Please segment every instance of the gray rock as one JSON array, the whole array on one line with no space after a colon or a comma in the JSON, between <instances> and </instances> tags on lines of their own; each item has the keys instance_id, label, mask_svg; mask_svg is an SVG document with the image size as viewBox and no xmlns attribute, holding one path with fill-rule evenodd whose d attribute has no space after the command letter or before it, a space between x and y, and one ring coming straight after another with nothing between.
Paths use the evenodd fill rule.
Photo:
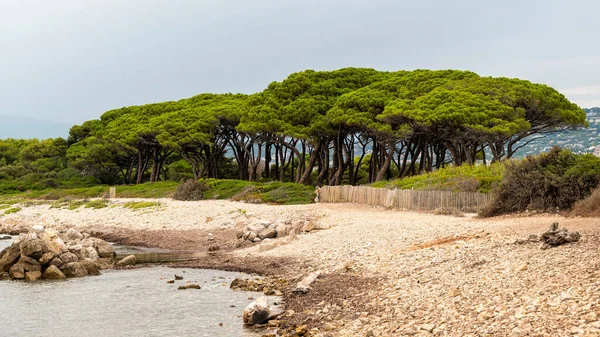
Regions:
<instances>
[{"instance_id":1,"label":"gray rock","mask_svg":"<svg viewBox=\"0 0 600 337\"><path fill-rule=\"evenodd\" d=\"M178 290L195 289L201 289L201 286L197 284L186 284L188 285L183 285L178 287Z\"/></svg>"},{"instance_id":2,"label":"gray rock","mask_svg":"<svg viewBox=\"0 0 600 337\"><path fill-rule=\"evenodd\" d=\"M0 240L9 240L13 238L9 235L0 235Z\"/></svg>"},{"instance_id":3,"label":"gray rock","mask_svg":"<svg viewBox=\"0 0 600 337\"><path fill-rule=\"evenodd\" d=\"M44 271L43 275L42 275L44 279L65 279L66 277L62 271L56 266L55 265L51 265Z\"/></svg>"},{"instance_id":4,"label":"gray rock","mask_svg":"<svg viewBox=\"0 0 600 337\"><path fill-rule=\"evenodd\" d=\"M44 245L42 239L37 239L25 240L20 242L20 252L22 256L28 256L33 258L38 259L43 255L43 250Z\"/></svg>"},{"instance_id":5,"label":"gray rock","mask_svg":"<svg viewBox=\"0 0 600 337\"><path fill-rule=\"evenodd\" d=\"M255 232L250 232L250 235L249 233L247 240L249 241L253 241L254 243L254 241L258 236L259 235Z\"/></svg>"},{"instance_id":6,"label":"gray rock","mask_svg":"<svg viewBox=\"0 0 600 337\"><path fill-rule=\"evenodd\" d=\"M290 225L282 224L278 224L275 229L276 231L276 236L279 237L283 237L287 236L290 232L292 227Z\"/></svg>"},{"instance_id":7,"label":"gray rock","mask_svg":"<svg viewBox=\"0 0 600 337\"><path fill-rule=\"evenodd\" d=\"M43 225L35 225L31 227L31 230L39 235L43 234L45 230Z\"/></svg>"},{"instance_id":8,"label":"gray rock","mask_svg":"<svg viewBox=\"0 0 600 337\"><path fill-rule=\"evenodd\" d=\"M116 266L126 266L135 265L136 263L136 259L135 255L130 255L117 262Z\"/></svg>"},{"instance_id":9,"label":"gray rock","mask_svg":"<svg viewBox=\"0 0 600 337\"><path fill-rule=\"evenodd\" d=\"M559 223L553 223L548 231L547 231L541 235L541 240L544 244L543 248L549 247L553 247L568 243L576 242L580 240L580 236L579 232L573 231L569 232L566 228L559 228Z\"/></svg>"},{"instance_id":10,"label":"gray rock","mask_svg":"<svg viewBox=\"0 0 600 337\"><path fill-rule=\"evenodd\" d=\"M112 245L105 241L100 239L96 239L94 241L95 243L94 247L101 258L115 258L116 254Z\"/></svg>"},{"instance_id":11,"label":"gray rock","mask_svg":"<svg viewBox=\"0 0 600 337\"><path fill-rule=\"evenodd\" d=\"M63 262L59 257L55 257L55 258L51 260L50 265L56 266L60 266L60 265L64 264L64 260Z\"/></svg>"},{"instance_id":12,"label":"gray rock","mask_svg":"<svg viewBox=\"0 0 600 337\"><path fill-rule=\"evenodd\" d=\"M247 230L251 232L258 233L263 230L266 229L264 228L266 227L254 224L252 225L247 226Z\"/></svg>"},{"instance_id":13,"label":"gray rock","mask_svg":"<svg viewBox=\"0 0 600 337\"><path fill-rule=\"evenodd\" d=\"M249 325L262 324L266 322L271 313L271 312L268 306L267 297L261 296L253 302L248 305L244 310L243 315L243 323Z\"/></svg>"},{"instance_id":14,"label":"gray rock","mask_svg":"<svg viewBox=\"0 0 600 337\"><path fill-rule=\"evenodd\" d=\"M67 278L76 277L81 277L88 276L88 272L84 265L80 262L72 262L61 265L60 269L64 274Z\"/></svg>"},{"instance_id":15,"label":"gray rock","mask_svg":"<svg viewBox=\"0 0 600 337\"><path fill-rule=\"evenodd\" d=\"M258 237L256 237L251 241L257 243L263 241Z\"/></svg>"},{"instance_id":16,"label":"gray rock","mask_svg":"<svg viewBox=\"0 0 600 337\"><path fill-rule=\"evenodd\" d=\"M277 232L274 228L270 227L269 228L265 228L261 231L258 233L258 237L262 240L266 239L267 238L272 238L276 236Z\"/></svg>"}]
</instances>

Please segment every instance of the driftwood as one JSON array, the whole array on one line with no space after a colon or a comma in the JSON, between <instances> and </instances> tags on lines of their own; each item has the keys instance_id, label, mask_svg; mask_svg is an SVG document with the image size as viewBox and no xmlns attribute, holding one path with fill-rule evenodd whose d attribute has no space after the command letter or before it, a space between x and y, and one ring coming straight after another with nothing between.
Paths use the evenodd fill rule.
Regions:
<instances>
[{"instance_id":1,"label":"driftwood","mask_svg":"<svg viewBox=\"0 0 600 337\"><path fill-rule=\"evenodd\" d=\"M310 285L315 282L318 277L320 276L321 272L322 271L317 271L310 274L299 282L296 287L293 291L295 293L300 293L304 294L309 292L311 288Z\"/></svg>"}]
</instances>

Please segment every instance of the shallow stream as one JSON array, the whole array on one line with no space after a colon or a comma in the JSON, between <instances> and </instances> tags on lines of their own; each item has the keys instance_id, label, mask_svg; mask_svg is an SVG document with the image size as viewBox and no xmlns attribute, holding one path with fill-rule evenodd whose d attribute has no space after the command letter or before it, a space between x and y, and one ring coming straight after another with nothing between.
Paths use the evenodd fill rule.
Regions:
<instances>
[{"instance_id":1,"label":"shallow stream","mask_svg":"<svg viewBox=\"0 0 600 337\"><path fill-rule=\"evenodd\" d=\"M0 336L198 336L247 337L261 335L241 325L243 308L262 293L233 291L228 286L235 277L250 277L241 273L194 269L177 269L165 267L149 267L130 270L106 270L99 276L53 281L41 281L30 283L23 281L0 281L0 290ZM178 286L189 283L201 284L201 289L177 290ZM168 285L167 280L173 279L175 274L183 276L183 280ZM0 250L10 244L10 240L0 240Z\"/></svg>"}]
</instances>

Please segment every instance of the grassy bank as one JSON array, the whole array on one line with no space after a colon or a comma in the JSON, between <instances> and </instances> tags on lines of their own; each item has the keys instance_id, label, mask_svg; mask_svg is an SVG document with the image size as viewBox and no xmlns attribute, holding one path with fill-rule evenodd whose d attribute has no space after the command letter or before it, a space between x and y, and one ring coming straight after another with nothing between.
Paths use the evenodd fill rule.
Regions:
<instances>
[{"instance_id":1,"label":"grassy bank","mask_svg":"<svg viewBox=\"0 0 600 337\"><path fill-rule=\"evenodd\" d=\"M208 186L208 190L204 192L204 199L228 199L258 203L293 204L302 204L311 203L314 198L314 187L291 183L271 182L252 182L236 180L226 180L206 179L201 181ZM10 205L22 202L26 200L69 200L99 198L108 196L109 186L101 185L92 187L65 189L52 189L36 190L0 195L0 205ZM116 186L116 197L121 198L169 198L173 196L179 183L175 182L157 182L134 185L124 185ZM77 206L86 206L82 204Z\"/></svg>"},{"instance_id":2,"label":"grassy bank","mask_svg":"<svg viewBox=\"0 0 600 337\"><path fill-rule=\"evenodd\" d=\"M459 192L476 192L489 193L492 187L499 183L502 179L504 168L504 164L495 164L488 166L481 165L471 166L465 165L458 167L448 167L426 174L388 181L383 181L372 184L371 186L381 188L391 188L423 190L445 190Z\"/></svg>"}]
</instances>

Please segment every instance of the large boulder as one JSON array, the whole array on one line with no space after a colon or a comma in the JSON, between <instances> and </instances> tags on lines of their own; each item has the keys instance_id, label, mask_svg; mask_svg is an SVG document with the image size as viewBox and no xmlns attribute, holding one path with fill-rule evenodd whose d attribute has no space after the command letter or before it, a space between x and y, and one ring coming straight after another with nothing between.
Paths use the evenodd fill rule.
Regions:
<instances>
[{"instance_id":1,"label":"large boulder","mask_svg":"<svg viewBox=\"0 0 600 337\"><path fill-rule=\"evenodd\" d=\"M271 312L268 306L267 296L261 296L253 302L248 305L244 310L243 315L243 323L249 325L261 324L265 323L268 319Z\"/></svg>"},{"instance_id":2,"label":"large boulder","mask_svg":"<svg viewBox=\"0 0 600 337\"><path fill-rule=\"evenodd\" d=\"M67 277L64 274L57 266L51 265L44 271L43 276L44 279L63 279Z\"/></svg>"},{"instance_id":3,"label":"large boulder","mask_svg":"<svg viewBox=\"0 0 600 337\"><path fill-rule=\"evenodd\" d=\"M25 277L25 271L23 265L17 263L17 264L12 265L9 270L9 275L11 279L24 279Z\"/></svg>"},{"instance_id":4,"label":"large boulder","mask_svg":"<svg viewBox=\"0 0 600 337\"><path fill-rule=\"evenodd\" d=\"M44 266L50 264L50 263L56 256L56 254L52 252L47 252L46 254L45 252L39 260L39 263Z\"/></svg>"},{"instance_id":5,"label":"large boulder","mask_svg":"<svg viewBox=\"0 0 600 337\"><path fill-rule=\"evenodd\" d=\"M16 264L22 265L25 271L41 271L42 268L40 263L36 260L32 258L25 256L21 256L17 263Z\"/></svg>"},{"instance_id":6,"label":"large boulder","mask_svg":"<svg viewBox=\"0 0 600 337\"><path fill-rule=\"evenodd\" d=\"M58 257L55 257L55 258L51 260L50 265L57 266L57 267L65 263Z\"/></svg>"},{"instance_id":7,"label":"large boulder","mask_svg":"<svg viewBox=\"0 0 600 337\"><path fill-rule=\"evenodd\" d=\"M23 256L27 256L35 259L39 259L44 253L44 249L43 240L35 238L37 239L25 240L20 242L20 254Z\"/></svg>"},{"instance_id":8,"label":"large boulder","mask_svg":"<svg viewBox=\"0 0 600 337\"><path fill-rule=\"evenodd\" d=\"M96 262L94 260L88 259L87 258L83 260L82 259L81 263L87 271L89 275L100 275L100 265Z\"/></svg>"},{"instance_id":9,"label":"large boulder","mask_svg":"<svg viewBox=\"0 0 600 337\"><path fill-rule=\"evenodd\" d=\"M258 237L262 240L275 237L277 233L275 229L272 227L264 228L264 229L258 233Z\"/></svg>"},{"instance_id":10,"label":"large boulder","mask_svg":"<svg viewBox=\"0 0 600 337\"><path fill-rule=\"evenodd\" d=\"M96 239L94 240L95 244L94 246L100 258L115 258L116 254L112 245L105 241L100 239Z\"/></svg>"},{"instance_id":11,"label":"large boulder","mask_svg":"<svg viewBox=\"0 0 600 337\"><path fill-rule=\"evenodd\" d=\"M70 228L66 231L65 236L65 237L68 241L75 242L82 240L85 237L81 233L73 228Z\"/></svg>"},{"instance_id":12,"label":"large boulder","mask_svg":"<svg viewBox=\"0 0 600 337\"><path fill-rule=\"evenodd\" d=\"M25 272L25 280L28 281L36 281L42 277L42 275L41 271L27 271L29 272Z\"/></svg>"},{"instance_id":13,"label":"large boulder","mask_svg":"<svg viewBox=\"0 0 600 337\"><path fill-rule=\"evenodd\" d=\"M92 247L85 247L86 253L86 257L90 259L95 261L98 260L99 256L99 255L96 250Z\"/></svg>"},{"instance_id":14,"label":"large boulder","mask_svg":"<svg viewBox=\"0 0 600 337\"><path fill-rule=\"evenodd\" d=\"M117 262L116 266L126 266L135 265L136 263L136 256L134 255L130 255Z\"/></svg>"},{"instance_id":15,"label":"large boulder","mask_svg":"<svg viewBox=\"0 0 600 337\"><path fill-rule=\"evenodd\" d=\"M79 262L72 262L64 264L60 267L60 269L64 274L67 278L76 277L81 277L88 276L89 274L83 263Z\"/></svg>"},{"instance_id":16,"label":"large boulder","mask_svg":"<svg viewBox=\"0 0 600 337\"><path fill-rule=\"evenodd\" d=\"M73 245L68 247L69 252L75 254L78 258L80 260L86 257L87 253L87 250L84 250L82 245L80 244L76 244L78 245Z\"/></svg>"},{"instance_id":17,"label":"large boulder","mask_svg":"<svg viewBox=\"0 0 600 337\"><path fill-rule=\"evenodd\" d=\"M64 253L59 256L60 260L64 263L68 263L77 262L79 261L79 259L75 254L70 252L65 252L67 253Z\"/></svg>"},{"instance_id":18,"label":"large boulder","mask_svg":"<svg viewBox=\"0 0 600 337\"><path fill-rule=\"evenodd\" d=\"M8 247L4 250L0 259L0 271L8 271L11 266L17 262L20 256L20 247L18 243L14 243Z\"/></svg>"}]
</instances>

